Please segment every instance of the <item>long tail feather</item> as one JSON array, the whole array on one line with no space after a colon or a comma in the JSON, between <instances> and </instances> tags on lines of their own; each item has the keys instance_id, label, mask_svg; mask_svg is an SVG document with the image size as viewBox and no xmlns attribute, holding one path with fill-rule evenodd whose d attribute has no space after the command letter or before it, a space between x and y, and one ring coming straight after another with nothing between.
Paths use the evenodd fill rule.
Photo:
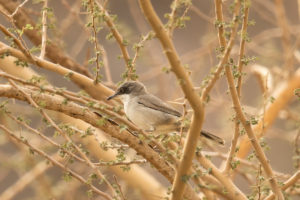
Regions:
<instances>
[{"instance_id":1,"label":"long tail feather","mask_svg":"<svg viewBox=\"0 0 300 200\"><path fill-rule=\"evenodd\" d=\"M212 140L222 145L226 144L225 143L225 141L221 138L206 131L201 131L201 135L207 138L208 139Z\"/></svg>"}]
</instances>

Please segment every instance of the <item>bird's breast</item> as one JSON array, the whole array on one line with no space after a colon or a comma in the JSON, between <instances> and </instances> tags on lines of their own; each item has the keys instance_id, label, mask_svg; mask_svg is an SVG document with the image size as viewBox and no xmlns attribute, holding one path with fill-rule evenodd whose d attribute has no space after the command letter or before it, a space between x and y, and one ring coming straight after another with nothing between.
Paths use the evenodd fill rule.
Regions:
<instances>
[{"instance_id":1,"label":"bird's breast","mask_svg":"<svg viewBox=\"0 0 300 200\"><path fill-rule=\"evenodd\" d=\"M127 104L124 104L124 108L126 116L136 125L140 128L146 130L151 130L151 118L149 115L149 111L146 110L144 106L142 106L134 99L130 101L129 100ZM126 110L125 108L126 105Z\"/></svg>"},{"instance_id":2,"label":"bird's breast","mask_svg":"<svg viewBox=\"0 0 300 200\"><path fill-rule=\"evenodd\" d=\"M178 118L175 116L147 107L142 104L138 103L138 98L130 98L130 96L126 97L125 96L123 102L124 104L124 110L126 115L129 119L131 121L140 128L144 130L156 130L161 128L159 127L167 127L170 125L173 127Z\"/></svg>"}]
</instances>

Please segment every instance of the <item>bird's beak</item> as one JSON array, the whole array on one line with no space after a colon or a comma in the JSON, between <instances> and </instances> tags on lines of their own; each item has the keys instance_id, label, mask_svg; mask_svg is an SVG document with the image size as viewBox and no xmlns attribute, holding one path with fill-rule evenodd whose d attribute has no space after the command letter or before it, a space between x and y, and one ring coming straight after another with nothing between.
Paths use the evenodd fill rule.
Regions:
<instances>
[{"instance_id":1,"label":"bird's beak","mask_svg":"<svg viewBox=\"0 0 300 200\"><path fill-rule=\"evenodd\" d=\"M111 96L108 97L107 100L110 100L114 98L119 95L119 92L117 92Z\"/></svg>"}]
</instances>

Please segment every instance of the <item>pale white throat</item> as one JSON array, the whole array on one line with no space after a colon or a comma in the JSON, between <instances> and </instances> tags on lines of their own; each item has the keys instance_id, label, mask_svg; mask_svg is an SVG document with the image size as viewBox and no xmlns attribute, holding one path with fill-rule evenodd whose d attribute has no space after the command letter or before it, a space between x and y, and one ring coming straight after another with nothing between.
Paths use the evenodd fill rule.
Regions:
<instances>
[{"instance_id":1,"label":"pale white throat","mask_svg":"<svg viewBox=\"0 0 300 200\"><path fill-rule=\"evenodd\" d=\"M123 103L124 111L127 116L126 112L127 114L128 109L126 108L128 108L128 104L130 100L130 96L127 94L123 95L121 95L120 98Z\"/></svg>"}]
</instances>

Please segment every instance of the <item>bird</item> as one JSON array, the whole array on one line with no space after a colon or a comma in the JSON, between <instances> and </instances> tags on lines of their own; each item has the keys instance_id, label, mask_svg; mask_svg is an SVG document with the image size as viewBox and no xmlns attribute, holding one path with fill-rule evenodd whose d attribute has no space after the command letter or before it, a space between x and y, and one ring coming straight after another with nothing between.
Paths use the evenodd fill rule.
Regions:
<instances>
[{"instance_id":1,"label":"bird","mask_svg":"<svg viewBox=\"0 0 300 200\"><path fill-rule=\"evenodd\" d=\"M124 111L128 119L132 122L139 128L145 131L153 132L162 134L163 133L169 133L173 131L179 132L181 128L180 117L182 117L181 113L162 100L156 96L148 92L145 86L141 82L135 81L127 81L122 84L118 87L116 91L113 95L108 97L107 100L110 100L118 96L120 96L124 106ZM225 143L223 139L206 131L202 130L198 132L206 138L216 142L222 145Z\"/></svg>"}]
</instances>

